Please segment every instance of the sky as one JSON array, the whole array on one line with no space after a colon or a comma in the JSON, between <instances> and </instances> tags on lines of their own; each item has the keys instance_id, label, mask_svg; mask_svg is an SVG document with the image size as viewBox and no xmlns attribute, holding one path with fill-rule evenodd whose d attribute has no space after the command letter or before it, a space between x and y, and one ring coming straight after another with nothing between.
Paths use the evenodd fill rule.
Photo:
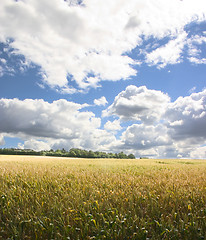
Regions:
<instances>
[{"instance_id":1,"label":"sky","mask_svg":"<svg viewBox=\"0 0 206 240\"><path fill-rule=\"evenodd\" d=\"M206 158L206 0L106 0L102 1L90 0L1 0L0 5L0 148L15 148L40 150L81 148L96 151L133 153L136 157L163 158Z\"/></svg>"}]
</instances>

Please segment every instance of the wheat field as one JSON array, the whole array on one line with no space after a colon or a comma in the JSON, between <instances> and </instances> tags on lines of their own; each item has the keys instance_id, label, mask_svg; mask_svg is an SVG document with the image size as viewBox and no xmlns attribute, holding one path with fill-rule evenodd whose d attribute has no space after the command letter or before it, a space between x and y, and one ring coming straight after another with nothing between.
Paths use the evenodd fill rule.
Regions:
<instances>
[{"instance_id":1,"label":"wheat field","mask_svg":"<svg viewBox=\"0 0 206 240\"><path fill-rule=\"evenodd\" d=\"M206 160L162 159L120 159L79 159L29 156L8 156L0 155L0 239L20 240L25 239L81 239L85 240L94 239L135 239L139 240L160 239L183 239L190 240L206 239Z\"/></svg>"}]
</instances>

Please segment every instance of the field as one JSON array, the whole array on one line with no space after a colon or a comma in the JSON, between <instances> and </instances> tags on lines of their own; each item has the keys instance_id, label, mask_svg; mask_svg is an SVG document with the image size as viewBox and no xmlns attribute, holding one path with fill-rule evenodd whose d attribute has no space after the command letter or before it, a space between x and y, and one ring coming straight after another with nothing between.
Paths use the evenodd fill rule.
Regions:
<instances>
[{"instance_id":1,"label":"field","mask_svg":"<svg viewBox=\"0 0 206 240\"><path fill-rule=\"evenodd\" d=\"M155 160L145 159L129 160L107 159L77 159L22 156L2 156L0 158L0 239L13 239L17 240L30 239L75 239L119 239L137 239L142 240L157 239L183 239L190 240L206 239L206 160Z\"/></svg>"}]
</instances>

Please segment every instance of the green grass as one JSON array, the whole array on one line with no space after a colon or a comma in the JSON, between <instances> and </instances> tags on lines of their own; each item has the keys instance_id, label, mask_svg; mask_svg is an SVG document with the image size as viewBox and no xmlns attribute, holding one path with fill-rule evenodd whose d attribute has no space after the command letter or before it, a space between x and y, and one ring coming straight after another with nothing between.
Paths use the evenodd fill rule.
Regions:
<instances>
[{"instance_id":1,"label":"green grass","mask_svg":"<svg viewBox=\"0 0 206 240\"><path fill-rule=\"evenodd\" d=\"M190 240L206 239L206 161L196 160L169 160L163 159L159 160L141 159L136 160L100 159L75 159L21 156L0 156L0 239L75 239L120 239L138 239L143 240L156 239L183 239Z\"/></svg>"}]
</instances>

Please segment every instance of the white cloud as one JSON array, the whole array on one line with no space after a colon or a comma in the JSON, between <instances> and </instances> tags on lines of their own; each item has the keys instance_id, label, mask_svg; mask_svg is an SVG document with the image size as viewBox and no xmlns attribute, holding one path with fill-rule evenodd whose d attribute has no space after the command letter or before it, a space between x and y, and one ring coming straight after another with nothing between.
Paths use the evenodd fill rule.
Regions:
<instances>
[{"instance_id":1,"label":"white cloud","mask_svg":"<svg viewBox=\"0 0 206 240\"><path fill-rule=\"evenodd\" d=\"M204 58L203 55L203 51L200 49L204 49L206 46L206 37L204 36L194 35L196 36L193 36L189 39L187 40L188 48L188 60L193 63L198 64L206 64L206 55Z\"/></svg>"},{"instance_id":2,"label":"white cloud","mask_svg":"<svg viewBox=\"0 0 206 240\"><path fill-rule=\"evenodd\" d=\"M81 115L84 114L77 111L87 105L81 105L70 102L63 100L54 101L53 103L49 103L42 100L38 100L26 99L23 101L16 99L0 99L0 110L1 116L0 123L0 130L3 132L22 132L26 134L31 135L43 137L75 137L75 134L66 127L68 119L73 126L78 123L78 118L83 116ZM84 116L90 123L90 119L94 118L92 113L86 113L89 115Z\"/></svg>"},{"instance_id":3,"label":"white cloud","mask_svg":"<svg viewBox=\"0 0 206 240\"><path fill-rule=\"evenodd\" d=\"M190 62L197 64L206 64L206 58L199 59L199 58L194 57L190 57L188 58Z\"/></svg>"},{"instance_id":4,"label":"white cloud","mask_svg":"<svg viewBox=\"0 0 206 240\"><path fill-rule=\"evenodd\" d=\"M25 141L24 140L24 144L18 144L18 148L23 149L32 149L36 151L46 150L50 150L51 149L49 144L43 141L41 141L33 139L30 139Z\"/></svg>"},{"instance_id":5,"label":"white cloud","mask_svg":"<svg viewBox=\"0 0 206 240\"><path fill-rule=\"evenodd\" d=\"M22 1L6 0L1 0L0 11L0 41L5 42L9 39L13 40L8 44L13 49L11 54L20 54L25 56L27 62L32 62L40 67L41 71L42 79L45 83L54 88L58 87L63 88L63 92L73 93L70 82L71 80L76 82L79 88L86 89L90 87L96 87L100 86L100 81L105 80L116 81L122 79L126 79L138 73L133 67L136 62L125 54L144 43L143 39L147 39L152 36L158 40L167 36L172 37L173 40L166 46L148 55L147 61L151 64L156 62L164 67L167 64L173 64L181 60L181 53L183 46L184 38L178 37L186 25L192 21L202 21L206 19L205 15L206 9L204 0L199 0L195 1L191 0L184 1L174 0L159 0L155 1L131 0L127 1L119 0L106 0L97 3L95 0L86 0L79 4L78 1L48 0L26 0ZM172 56L170 50L173 46L175 48Z\"/></svg>"},{"instance_id":6,"label":"white cloud","mask_svg":"<svg viewBox=\"0 0 206 240\"><path fill-rule=\"evenodd\" d=\"M94 100L94 104L98 106L104 106L108 103L105 97L103 95L101 98L97 99Z\"/></svg>"},{"instance_id":7,"label":"white cloud","mask_svg":"<svg viewBox=\"0 0 206 240\"><path fill-rule=\"evenodd\" d=\"M206 90L198 93L193 93L189 96L185 97L180 97L174 102L169 104L166 112L165 117L168 121L168 129L170 130L170 134L173 139L180 140L184 140L190 138L197 141L200 144L205 141L206 137Z\"/></svg>"},{"instance_id":8,"label":"white cloud","mask_svg":"<svg viewBox=\"0 0 206 240\"><path fill-rule=\"evenodd\" d=\"M196 86L192 87L188 92L190 94L194 93L196 89Z\"/></svg>"},{"instance_id":9,"label":"white cloud","mask_svg":"<svg viewBox=\"0 0 206 240\"><path fill-rule=\"evenodd\" d=\"M60 89L58 88L57 87L56 91L62 94L72 94L77 92L77 90L75 88L67 86L61 88ZM45 87L40 84L41 89L43 86L43 88Z\"/></svg>"},{"instance_id":10,"label":"white cloud","mask_svg":"<svg viewBox=\"0 0 206 240\"><path fill-rule=\"evenodd\" d=\"M168 130L168 134L173 142L173 155L175 152L177 157L178 156L194 158L198 158L198 151L200 156L202 156L201 150L200 146L206 144L206 106L206 90L203 91L197 93L193 93L189 96L185 97L180 97L174 102L168 104L168 108L166 112L164 117L165 121L165 127L166 125ZM194 154L197 154L196 157Z\"/></svg>"},{"instance_id":11,"label":"white cloud","mask_svg":"<svg viewBox=\"0 0 206 240\"><path fill-rule=\"evenodd\" d=\"M146 62L150 64L151 65L158 65L158 68L162 68L169 64L176 64L181 62L182 61L181 56L184 46L186 42L186 38L187 36L186 32L183 32L175 39L170 40L167 44L156 49L150 53L146 55Z\"/></svg>"},{"instance_id":12,"label":"white cloud","mask_svg":"<svg viewBox=\"0 0 206 240\"><path fill-rule=\"evenodd\" d=\"M124 145L124 148L131 148L139 150L151 149L158 146L164 146L169 144L170 143L169 138L167 134L167 129L164 125L160 124L155 126L147 126L143 124L132 124L134 125L128 127L126 131L122 134L121 140L123 145Z\"/></svg>"},{"instance_id":13,"label":"white cloud","mask_svg":"<svg viewBox=\"0 0 206 240\"><path fill-rule=\"evenodd\" d=\"M2 134L0 134L0 146L5 144L4 137L4 135Z\"/></svg>"},{"instance_id":14,"label":"white cloud","mask_svg":"<svg viewBox=\"0 0 206 240\"><path fill-rule=\"evenodd\" d=\"M206 159L206 146L202 146L202 147L197 148L190 152L190 157L194 159Z\"/></svg>"},{"instance_id":15,"label":"white cloud","mask_svg":"<svg viewBox=\"0 0 206 240\"><path fill-rule=\"evenodd\" d=\"M4 58L0 58L0 63L4 64L2 65L6 64L6 60Z\"/></svg>"},{"instance_id":16,"label":"white cloud","mask_svg":"<svg viewBox=\"0 0 206 240\"><path fill-rule=\"evenodd\" d=\"M166 0L160 0L154 1L150 0L145 2L145 8L139 12L141 21L142 30L146 36L153 36L160 39L166 36L178 36L179 33L181 33L185 26L192 21L205 21L205 16L206 6L204 0L200 0L196 3L192 0L182 1L176 0L172 1Z\"/></svg>"},{"instance_id":17,"label":"white cloud","mask_svg":"<svg viewBox=\"0 0 206 240\"><path fill-rule=\"evenodd\" d=\"M179 97L176 101L172 102L169 101L169 97L158 91L152 91L142 87L138 88L130 85L126 90L120 93L115 99L113 104L104 112L104 116L113 114L118 115L120 119L114 121L127 120L142 120L134 124L133 122L126 122L130 124L117 141L111 143L110 148L116 151L122 150L125 151L132 151L137 156L144 156L170 158L185 157L189 158L193 157L204 156L204 151L200 146L206 144L206 90L197 93L193 93L189 96L185 97ZM151 121L152 125L148 125L148 122L143 120L148 116L153 119L159 120L159 123ZM116 127L109 121L105 126L109 130ZM162 108L160 112L158 105L158 103L161 107L160 98L162 101ZM154 105L150 105L152 101ZM159 118L155 115L158 114ZM147 106L143 103L147 103Z\"/></svg>"},{"instance_id":18,"label":"white cloud","mask_svg":"<svg viewBox=\"0 0 206 240\"><path fill-rule=\"evenodd\" d=\"M155 122L160 120L162 115L165 111L167 104L170 100L168 96L160 91L152 90L147 89L145 86L138 87L131 85L126 88L127 89L116 96L114 101L111 106L110 106L103 112L103 116L107 116L114 115L119 116L123 120L130 120L141 121L147 124L152 124Z\"/></svg>"},{"instance_id":19,"label":"white cloud","mask_svg":"<svg viewBox=\"0 0 206 240\"><path fill-rule=\"evenodd\" d=\"M85 89L90 88L97 88L101 86L99 83L101 81L99 77L89 77L83 82L85 83L81 83L81 87Z\"/></svg>"},{"instance_id":20,"label":"white cloud","mask_svg":"<svg viewBox=\"0 0 206 240\"><path fill-rule=\"evenodd\" d=\"M149 90L145 87L141 87L129 86L116 97L113 104L105 110L104 115L116 114L119 118L112 121L108 120L104 125L104 129L101 129L101 120L95 116L93 112L83 110L88 104L79 104L62 99L49 103L43 100L37 100L27 99L23 100L13 99L0 99L0 144L4 144L4 136L17 137L24 141L19 147L36 149L35 150L64 148L68 150L73 147L79 147L87 149L118 152L123 151L127 153L133 153L137 156L164 157L181 157L200 158L204 157L204 147L206 143L206 90L197 93L193 93L189 96L185 97L179 97L176 101L171 102L168 96L159 91Z\"/></svg>"},{"instance_id":21,"label":"white cloud","mask_svg":"<svg viewBox=\"0 0 206 240\"><path fill-rule=\"evenodd\" d=\"M0 76L1 78L4 74L3 68L0 66Z\"/></svg>"},{"instance_id":22,"label":"white cloud","mask_svg":"<svg viewBox=\"0 0 206 240\"><path fill-rule=\"evenodd\" d=\"M21 54L42 68L42 77L45 82L51 86L65 87L68 84L67 77L68 72L81 88L86 88L88 84L92 86L93 82L88 76L89 73L93 73L102 79L107 80L118 80L122 78L126 78L137 73L130 65L134 63L131 58L122 55L123 51L128 50L127 38L122 40L123 29L128 17L121 9L111 18L111 11L115 10L117 3L113 4L106 3L96 4L92 1L85 1L85 7L78 6L74 7L68 6L67 2L54 0L49 1L31 1L21 1L17 2L13 1L3 1L1 8L1 22L4 23L0 29L2 40L13 37L14 41L9 45L15 49L14 53ZM101 79L95 78L99 81Z\"/></svg>"},{"instance_id":23,"label":"white cloud","mask_svg":"<svg viewBox=\"0 0 206 240\"><path fill-rule=\"evenodd\" d=\"M100 118L95 117L94 113L82 110L87 104L82 105L67 101L63 99L49 103L42 100L37 100L27 99L22 101L17 99L0 99L0 133L7 133L25 140L24 146L29 146L31 147L36 145L36 148L49 147L55 146L59 142L66 142L68 147L73 146L93 149L97 149L101 145L106 148L110 142L115 141L115 137L111 134L105 131L100 129L101 122Z\"/></svg>"},{"instance_id":24,"label":"white cloud","mask_svg":"<svg viewBox=\"0 0 206 240\"><path fill-rule=\"evenodd\" d=\"M112 121L107 121L104 126L104 129L107 129L105 130L115 132L122 129L121 125L120 124L120 120L113 120L115 121L110 122Z\"/></svg>"}]
</instances>

